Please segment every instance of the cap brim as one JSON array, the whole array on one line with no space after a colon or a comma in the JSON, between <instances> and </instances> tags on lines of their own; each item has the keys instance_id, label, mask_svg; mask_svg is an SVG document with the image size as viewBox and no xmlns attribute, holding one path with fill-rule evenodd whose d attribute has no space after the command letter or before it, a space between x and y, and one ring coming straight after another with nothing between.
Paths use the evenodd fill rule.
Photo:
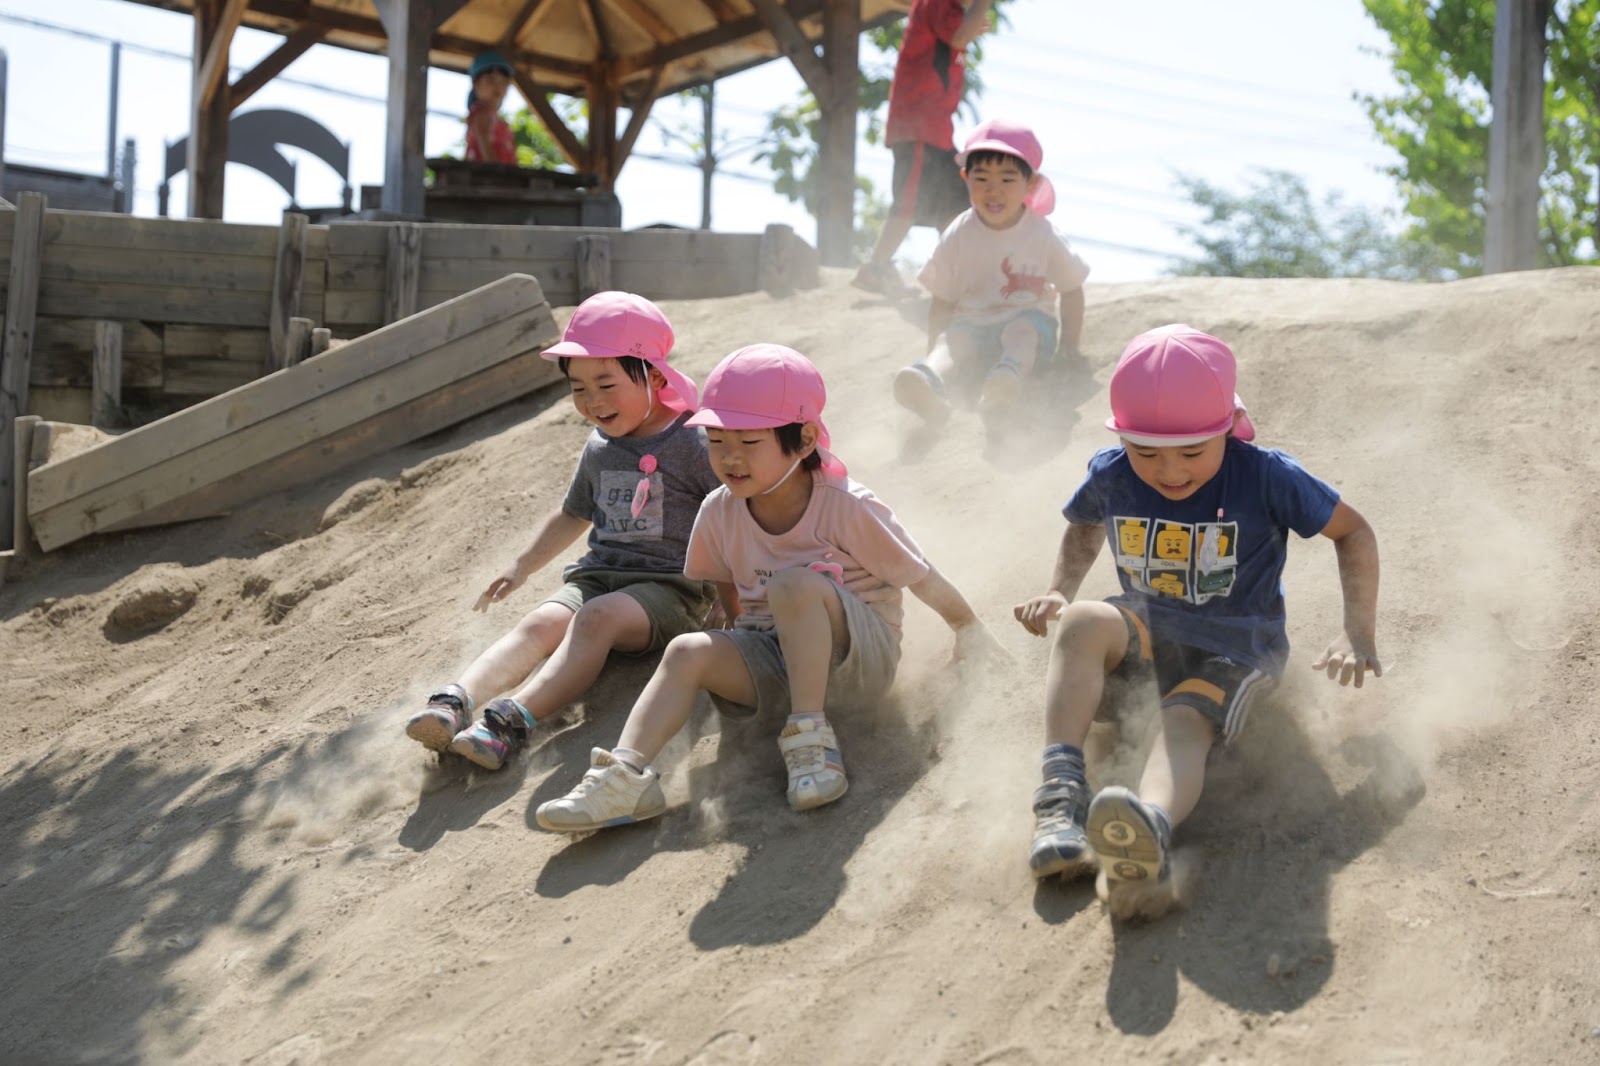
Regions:
<instances>
[{"instance_id":1,"label":"cap brim","mask_svg":"<svg viewBox=\"0 0 1600 1066\"><path fill-rule=\"evenodd\" d=\"M561 341L540 353L543 358L553 361L559 358L567 357L617 358L630 353L619 351L603 346L572 341Z\"/></svg>"},{"instance_id":2,"label":"cap brim","mask_svg":"<svg viewBox=\"0 0 1600 1066\"><path fill-rule=\"evenodd\" d=\"M1119 425L1114 417L1105 420L1105 427L1131 443L1148 447L1178 447L1202 443L1216 437L1226 435L1234 426L1234 417L1231 413L1228 418L1214 426L1191 432L1178 434L1153 433Z\"/></svg>"},{"instance_id":3,"label":"cap brim","mask_svg":"<svg viewBox=\"0 0 1600 1066\"><path fill-rule=\"evenodd\" d=\"M983 140L965 146L957 157L958 165L965 167L967 158L973 153L987 151L1000 153L1012 156L1029 165L1030 169L1039 169L1027 159L1026 155L1015 147L1000 140Z\"/></svg>"},{"instance_id":4,"label":"cap brim","mask_svg":"<svg viewBox=\"0 0 1600 1066\"><path fill-rule=\"evenodd\" d=\"M776 419L772 417L737 411L702 408L687 421L686 425L735 430L746 429L770 429L782 425L789 424L787 420Z\"/></svg>"}]
</instances>

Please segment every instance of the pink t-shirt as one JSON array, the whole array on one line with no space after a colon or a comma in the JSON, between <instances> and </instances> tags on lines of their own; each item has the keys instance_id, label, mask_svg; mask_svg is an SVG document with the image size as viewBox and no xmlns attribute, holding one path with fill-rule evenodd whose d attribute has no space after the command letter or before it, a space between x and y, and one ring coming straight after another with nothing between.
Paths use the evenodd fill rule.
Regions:
<instances>
[{"instance_id":1,"label":"pink t-shirt","mask_svg":"<svg viewBox=\"0 0 1600 1066\"><path fill-rule=\"evenodd\" d=\"M998 322L1022 310L1035 309L1057 318L1059 293L1081 289L1090 269L1046 218L1028 209L1014 226L999 230L987 226L969 208L947 227L918 279L935 298L954 304L954 318L975 323Z\"/></svg>"},{"instance_id":2,"label":"pink t-shirt","mask_svg":"<svg viewBox=\"0 0 1600 1066\"><path fill-rule=\"evenodd\" d=\"M893 512L867 488L849 479L816 471L811 499L799 522L785 533L774 535L762 530L750 514L746 502L732 496L724 485L705 498L690 536L683 573L691 579L733 583L737 588L743 611L736 623L742 628L772 628L773 622L766 595L767 580L778 571L822 562L842 566L844 585L857 593L892 588L896 593L868 603L899 637L903 616L903 598L897 591L926 577L930 569L921 550L897 520Z\"/></svg>"}]
</instances>

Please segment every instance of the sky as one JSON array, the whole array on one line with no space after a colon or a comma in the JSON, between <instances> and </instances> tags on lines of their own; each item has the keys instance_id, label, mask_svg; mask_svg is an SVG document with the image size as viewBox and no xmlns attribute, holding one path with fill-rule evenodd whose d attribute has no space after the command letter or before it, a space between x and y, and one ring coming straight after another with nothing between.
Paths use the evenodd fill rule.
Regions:
<instances>
[{"instance_id":1,"label":"sky","mask_svg":"<svg viewBox=\"0 0 1600 1066\"><path fill-rule=\"evenodd\" d=\"M1179 173L1242 192L1262 168L1303 175L1315 194L1393 214L1398 204L1394 181L1382 171L1397 159L1373 134L1357 95L1386 95L1395 89L1382 36L1357 0L1285 3L1280 0L1147 0L1138 4L1089 3L1082 0L1014 0L1005 6L1010 25L985 39L979 114L957 116L957 143L982 117L1003 116L1032 124L1045 149L1044 171L1057 187L1058 206L1052 220L1091 265L1096 282L1159 278L1194 248L1178 229L1201 218L1175 183ZM104 174L111 126L110 40L123 42L115 139L136 145L135 214L156 215L165 144L187 133L192 20L187 16L120 0L0 0L0 47L8 56L4 149L6 160ZM719 138L729 145L713 191L713 227L725 231L758 232L771 222L786 222L814 243L815 223L803 209L771 191L770 172L745 149L763 129L766 111L797 98L802 81L784 60L718 82ZM352 146L352 185L382 183L386 58L317 45L244 106L289 108L313 116ZM699 104L670 98L659 101L617 185L625 226L700 223L700 174L669 130L699 128ZM435 69L429 78L426 154L460 151L467 78ZM247 167L228 166L224 215L230 221L276 223L290 199L276 183ZM309 206L338 203L342 179L309 155L299 163L298 201ZM282 42L276 35L241 28L229 54L235 78ZM893 163L888 150L860 143L857 169L887 191ZM900 249L902 268L914 272L934 246L935 233L919 228ZM183 214L187 181L182 173L172 179L172 214ZM864 46L863 63L886 63Z\"/></svg>"}]
</instances>

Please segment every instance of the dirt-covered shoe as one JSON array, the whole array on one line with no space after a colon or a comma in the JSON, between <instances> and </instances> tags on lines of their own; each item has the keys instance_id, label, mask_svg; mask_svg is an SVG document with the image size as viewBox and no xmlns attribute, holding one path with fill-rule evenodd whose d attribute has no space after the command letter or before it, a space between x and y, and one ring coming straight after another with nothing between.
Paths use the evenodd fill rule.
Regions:
<instances>
[{"instance_id":1,"label":"dirt-covered shoe","mask_svg":"<svg viewBox=\"0 0 1600 1066\"><path fill-rule=\"evenodd\" d=\"M1033 805L1036 823L1029 859L1030 870L1037 879L1057 875L1069 880L1093 872L1098 865L1084 828L1089 804L1088 788L1082 781L1052 780L1044 783L1035 791Z\"/></svg>"},{"instance_id":2,"label":"dirt-covered shoe","mask_svg":"<svg viewBox=\"0 0 1600 1066\"><path fill-rule=\"evenodd\" d=\"M541 827L556 832L584 832L645 820L664 813L666 803L659 776L653 769L647 768L641 773L633 771L604 749L594 748L591 753L591 767L577 786L565 796L542 804L536 809L536 820Z\"/></svg>"},{"instance_id":3,"label":"dirt-covered shoe","mask_svg":"<svg viewBox=\"0 0 1600 1066\"><path fill-rule=\"evenodd\" d=\"M848 783L833 729L821 715L791 715L779 737L779 746L788 770L787 799L795 811L809 810L838 800L847 791Z\"/></svg>"},{"instance_id":4,"label":"dirt-covered shoe","mask_svg":"<svg viewBox=\"0 0 1600 1066\"><path fill-rule=\"evenodd\" d=\"M1020 369L1013 363L1002 359L988 374L985 378L979 400L979 411L986 424L995 426L1008 417L1016 407L1021 395L1022 385Z\"/></svg>"},{"instance_id":5,"label":"dirt-covered shoe","mask_svg":"<svg viewBox=\"0 0 1600 1066\"><path fill-rule=\"evenodd\" d=\"M464 689L458 684L449 684L442 689L429 695L426 707L408 719L405 729L406 735L434 751L443 752L449 748L455 735L467 726L471 719L471 701Z\"/></svg>"},{"instance_id":6,"label":"dirt-covered shoe","mask_svg":"<svg viewBox=\"0 0 1600 1066\"><path fill-rule=\"evenodd\" d=\"M525 745L535 722L527 710L511 698L497 698L486 705L483 717L454 735L447 749L489 770L498 770Z\"/></svg>"},{"instance_id":7,"label":"dirt-covered shoe","mask_svg":"<svg viewBox=\"0 0 1600 1066\"><path fill-rule=\"evenodd\" d=\"M908 296L911 292L892 263L867 262L860 267L852 279L851 284L861 290L886 296L892 299L900 299Z\"/></svg>"},{"instance_id":8,"label":"dirt-covered shoe","mask_svg":"<svg viewBox=\"0 0 1600 1066\"><path fill-rule=\"evenodd\" d=\"M903 368L897 372L893 382L893 395L899 405L909 410L931 426L942 426L948 419L951 412L950 404L944 395L943 383L934 370L924 364L918 363Z\"/></svg>"},{"instance_id":9,"label":"dirt-covered shoe","mask_svg":"<svg viewBox=\"0 0 1600 1066\"><path fill-rule=\"evenodd\" d=\"M1086 823L1087 837L1104 870L1109 891L1116 892L1119 882L1161 883L1170 880L1170 831L1161 817L1128 789L1114 786L1103 789L1089 805Z\"/></svg>"}]
</instances>

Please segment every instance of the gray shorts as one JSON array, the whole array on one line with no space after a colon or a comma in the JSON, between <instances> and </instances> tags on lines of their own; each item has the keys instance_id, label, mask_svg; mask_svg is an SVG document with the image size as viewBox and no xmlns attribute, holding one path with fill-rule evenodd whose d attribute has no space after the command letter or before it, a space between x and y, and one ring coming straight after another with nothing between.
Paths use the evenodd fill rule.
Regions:
<instances>
[{"instance_id":1,"label":"gray shorts","mask_svg":"<svg viewBox=\"0 0 1600 1066\"><path fill-rule=\"evenodd\" d=\"M715 596L714 583L688 579L679 574L660 572L579 568L568 575L566 584L542 602L561 604L575 613L589 601L614 592L620 592L636 600L643 609L650 622L650 644L638 654L649 654L660 650L673 638L681 634L700 631Z\"/></svg>"},{"instance_id":2,"label":"gray shorts","mask_svg":"<svg viewBox=\"0 0 1600 1066\"><path fill-rule=\"evenodd\" d=\"M855 595L835 586L844 610L850 645L843 656L832 661L824 701L826 710L858 706L881 697L893 683L901 652L890 625ZM719 712L734 718L748 718L759 714L787 717L792 711L786 666L776 629L735 629L715 632L716 636L731 640L740 652L757 693L757 707L732 702L712 693L710 699Z\"/></svg>"}]
</instances>

